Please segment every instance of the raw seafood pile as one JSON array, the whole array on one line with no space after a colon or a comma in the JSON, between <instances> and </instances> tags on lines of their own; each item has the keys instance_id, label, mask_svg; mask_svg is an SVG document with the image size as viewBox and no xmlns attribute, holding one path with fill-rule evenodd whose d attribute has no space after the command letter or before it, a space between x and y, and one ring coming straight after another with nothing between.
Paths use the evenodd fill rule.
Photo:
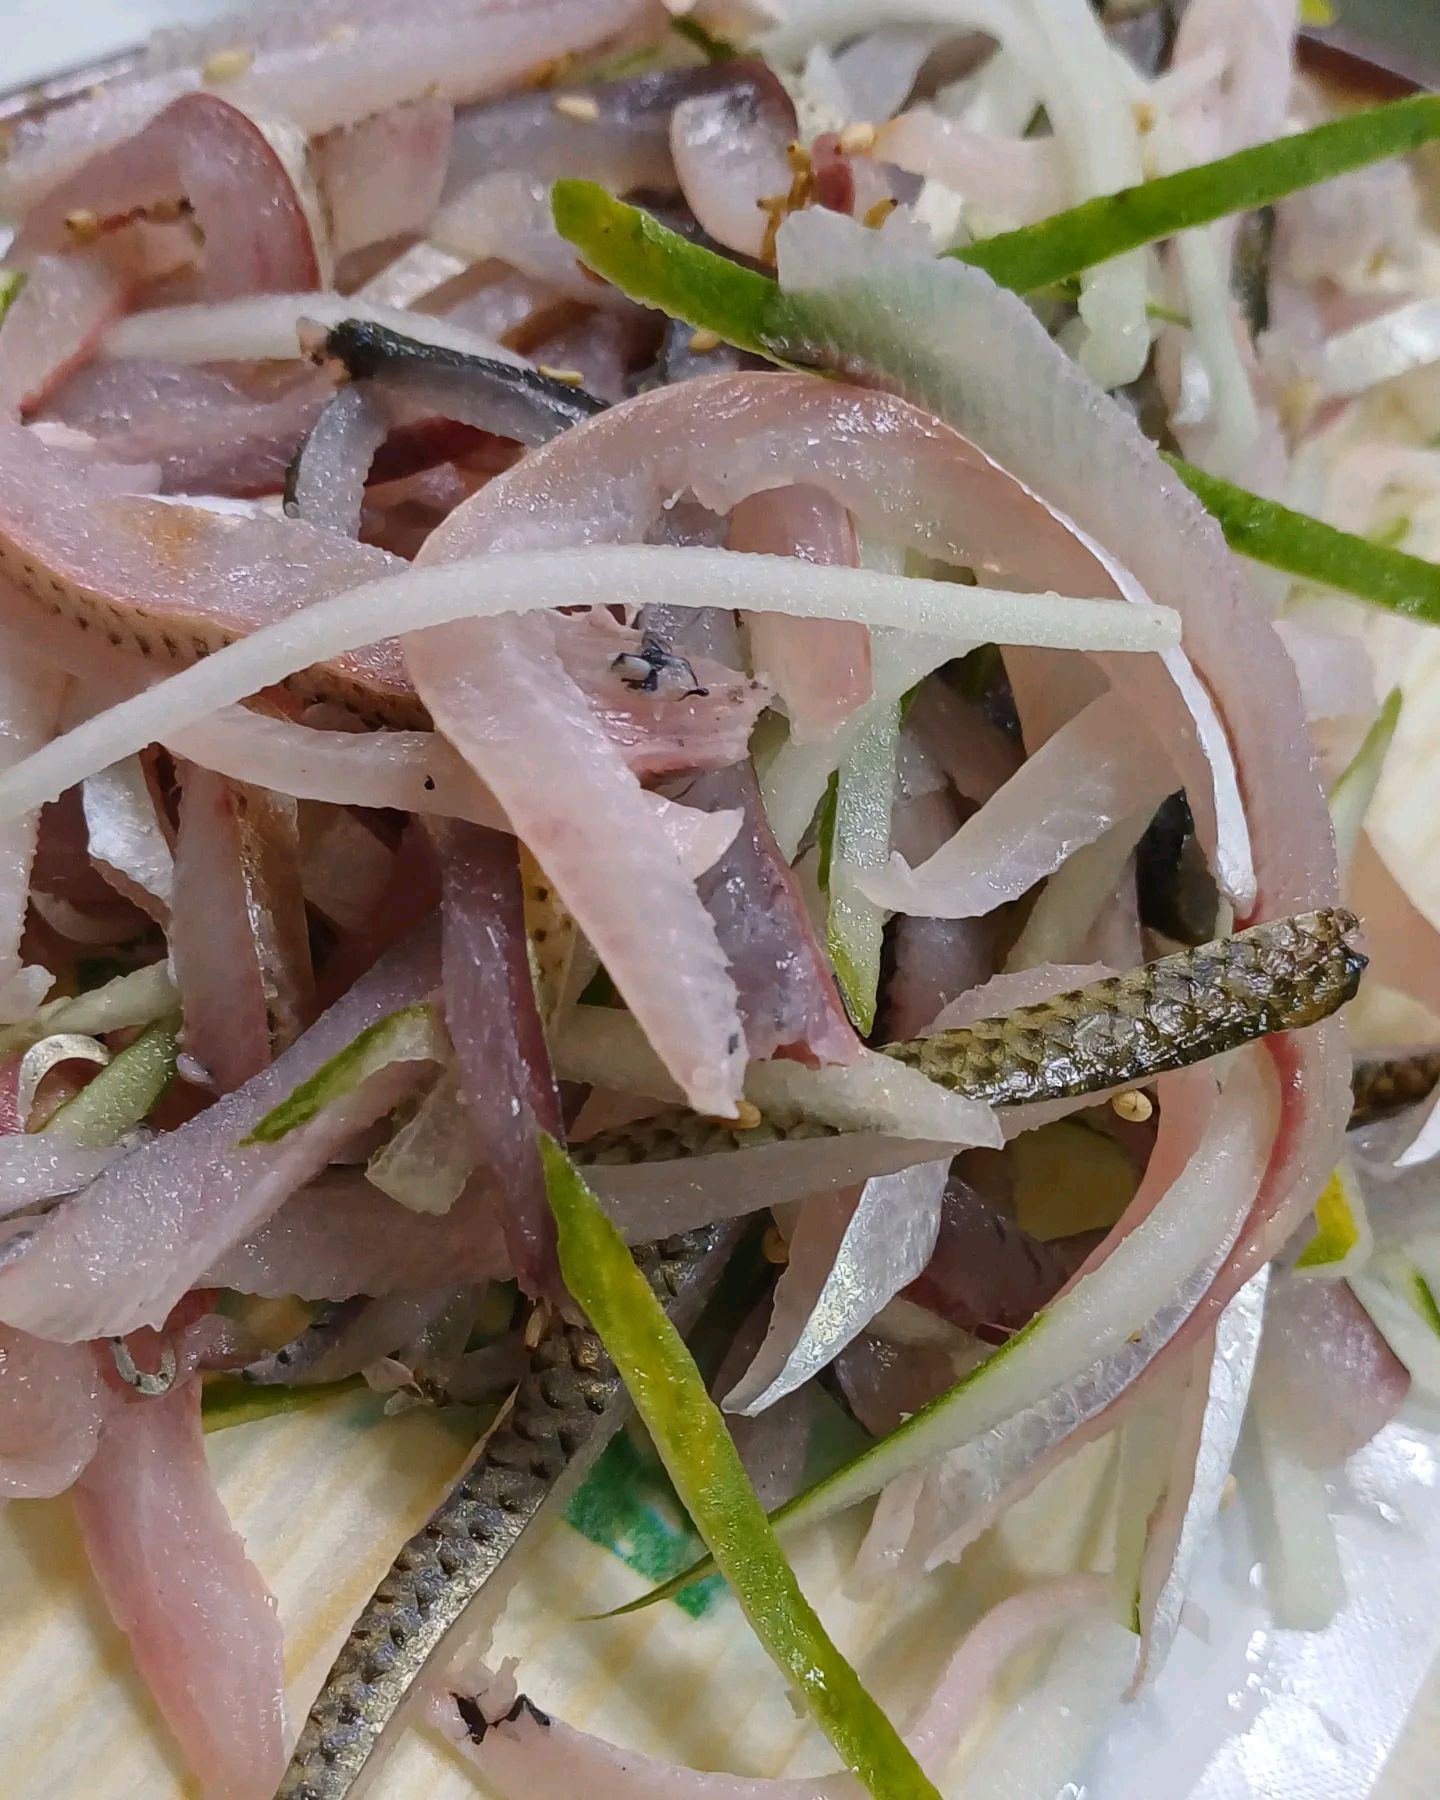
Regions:
<instances>
[{"instance_id":1,"label":"raw seafood pile","mask_svg":"<svg viewBox=\"0 0 1440 1800\"><path fill-rule=\"evenodd\" d=\"M1433 1057L1382 1037L1358 1066L1341 1016L1364 970L1440 1018L1437 938L1365 827L1401 710L1377 693L1365 612L1411 642L1440 619L1440 569L1409 552L1436 487L1427 373L1440 359L1440 281L1416 150L1440 137L1440 102L1418 97L1343 118L1296 54L1296 8L1268 0L1090 7L1082 0L844 0L688 7L641 0L316 0L161 36L121 74L17 124L0 170L0 208L14 223L0 281L0 1495L72 1505L97 1586L187 1763L216 1800L339 1800L414 1687L495 1793L788 1794L796 1787L649 1763L540 1711L522 1666L432 1678L432 1649L632 1403L721 1574L849 1772L806 1793L962 1792L988 1690L1022 1649L1053 1649L1048 1705L1087 1712L1063 1677L1099 1641L1129 1694L1159 1677L1250 1406L1280 1542L1272 1599L1286 1622L1320 1624L1341 1600L1324 1481L1440 1371ZM497 1429L358 1622L307 1724L286 1715L280 1626L208 1475L203 1429L361 1389ZM1101 1442L1125 1451L1113 1526L1072 1571L1018 1582L959 1641L934 1693L891 1723L795 1586L783 1545L827 1517L873 1504L856 1582L908 1582L952 1562ZM794 1450L838 1412L851 1446L822 1469ZM713 1366L681 1340L709 1294Z\"/></svg>"}]
</instances>

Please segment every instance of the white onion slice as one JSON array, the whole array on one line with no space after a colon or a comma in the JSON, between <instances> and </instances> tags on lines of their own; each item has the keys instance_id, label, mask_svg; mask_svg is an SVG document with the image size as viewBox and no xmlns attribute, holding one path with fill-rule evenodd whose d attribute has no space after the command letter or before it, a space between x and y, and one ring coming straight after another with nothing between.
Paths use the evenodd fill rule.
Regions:
<instances>
[{"instance_id":1,"label":"white onion slice","mask_svg":"<svg viewBox=\"0 0 1440 1800\"><path fill-rule=\"evenodd\" d=\"M1090 844L1124 816L1146 806L1152 811L1176 786L1177 774L1162 749L1150 736L1123 695L1108 694L1093 702L1045 742L1006 784L931 857L913 869L895 857L885 869L860 874L857 885L877 904L917 916L951 918L978 917L1023 894L1057 869L1076 848Z\"/></svg>"},{"instance_id":2,"label":"white onion slice","mask_svg":"<svg viewBox=\"0 0 1440 1800\"><path fill-rule=\"evenodd\" d=\"M27 1044L50 1033L69 1032L95 1037L114 1031L148 1025L178 1007L178 995L165 962L159 962L111 979L101 986L74 996L52 1001L39 1008L30 1019L0 1035L0 1048L11 1047L18 1041Z\"/></svg>"},{"instance_id":3,"label":"white onion slice","mask_svg":"<svg viewBox=\"0 0 1440 1800\"><path fill-rule=\"evenodd\" d=\"M28 1121L39 1086L49 1071L63 1062L82 1061L103 1067L111 1061L109 1050L94 1037L68 1031L42 1038L28 1048L21 1059L16 1084L16 1109L21 1120Z\"/></svg>"},{"instance_id":4,"label":"white onion slice","mask_svg":"<svg viewBox=\"0 0 1440 1800\"><path fill-rule=\"evenodd\" d=\"M385 638L402 616L409 632L468 618L492 618L558 606L670 604L784 612L800 617L853 619L968 644L984 641L1137 652L1166 650L1178 640L1178 620L1166 609L1133 607L1121 601L1009 592L717 550L598 546L578 551L503 553L405 570L308 606L303 612L236 641L91 720L0 774L0 822L13 819L93 772L319 661Z\"/></svg>"},{"instance_id":5,"label":"white onion slice","mask_svg":"<svg viewBox=\"0 0 1440 1800\"><path fill-rule=\"evenodd\" d=\"M745 1373L722 1402L727 1411L753 1417L785 1398L831 1362L897 1293L920 1274L933 1254L949 1165L948 1158L869 1180L859 1191L814 1197L804 1203L789 1242L789 1259L777 1285L767 1335Z\"/></svg>"},{"instance_id":6,"label":"white onion slice","mask_svg":"<svg viewBox=\"0 0 1440 1800\"><path fill-rule=\"evenodd\" d=\"M90 855L118 878L116 885L127 895L162 920L168 911L174 879L174 853L157 817L155 800L143 766L137 757L126 758L90 777L81 786Z\"/></svg>"},{"instance_id":7,"label":"white onion slice","mask_svg":"<svg viewBox=\"0 0 1440 1800\"><path fill-rule=\"evenodd\" d=\"M326 293L260 295L222 302L161 308L127 315L105 335L102 348L108 357L151 357L180 364L225 361L298 360L302 354L297 333L304 319L329 328L351 319L366 320L433 346L528 367L526 360L483 335L441 318L351 296Z\"/></svg>"},{"instance_id":8,"label":"white onion slice","mask_svg":"<svg viewBox=\"0 0 1440 1800\"><path fill-rule=\"evenodd\" d=\"M464 1190L477 1165L471 1130L461 1104L458 1073L453 1066L441 1073L417 1111L369 1161L366 1171L367 1179L384 1193L415 1213L446 1214Z\"/></svg>"},{"instance_id":9,"label":"white onion slice","mask_svg":"<svg viewBox=\"0 0 1440 1800\"><path fill-rule=\"evenodd\" d=\"M998 1146L1000 1131L988 1106L945 1089L896 1060L864 1049L856 1061L813 1068L790 1058L751 1062L746 1071L744 1095L766 1115L786 1119L811 1118L844 1131L873 1132L903 1138ZM575 1006L567 1016L565 1026L551 1053L558 1078L676 1103L682 1098L632 1016L618 1008Z\"/></svg>"},{"instance_id":10,"label":"white onion slice","mask_svg":"<svg viewBox=\"0 0 1440 1800\"><path fill-rule=\"evenodd\" d=\"M1319 378L1324 394L1337 398L1352 398L1383 382L1440 362L1440 299L1428 298L1413 301L1329 338L1324 347Z\"/></svg>"},{"instance_id":11,"label":"white onion slice","mask_svg":"<svg viewBox=\"0 0 1440 1800\"><path fill-rule=\"evenodd\" d=\"M1257 1359L1270 1272L1266 1266L1243 1287L1221 1314L1212 1340L1197 1349L1175 1450L1175 1458L1161 1507L1151 1521L1142 1567L1138 1599L1142 1642L1131 1691L1150 1684L1161 1671L1178 1631L1183 1606L1198 1561L1221 1505L1239 1437Z\"/></svg>"}]
</instances>

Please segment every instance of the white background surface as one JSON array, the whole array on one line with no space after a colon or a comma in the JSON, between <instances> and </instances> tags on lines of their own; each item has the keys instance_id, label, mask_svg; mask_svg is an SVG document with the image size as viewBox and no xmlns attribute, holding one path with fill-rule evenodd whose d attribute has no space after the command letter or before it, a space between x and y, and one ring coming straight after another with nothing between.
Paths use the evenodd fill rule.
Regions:
<instances>
[{"instance_id":1,"label":"white background surface","mask_svg":"<svg viewBox=\"0 0 1440 1800\"><path fill-rule=\"evenodd\" d=\"M1074 1800L1231 1800L1261 1794L1268 1800L1359 1800L1369 1792L1395 1800L1440 1793L1440 1708L1432 1688L1423 1699L1396 1766L1379 1775L1440 1649L1440 1473L1434 1432L1413 1418L1394 1425L1356 1461L1341 1507L1341 1550L1352 1596L1346 1612L1327 1633L1308 1635L1273 1630L1264 1613L1252 1525L1242 1504L1229 1507L1197 1582L1195 1621L1209 1637L1183 1630L1159 1694L1128 1710ZM228 9L220 0L0 0L0 88L9 89L131 46L160 26L205 20Z\"/></svg>"}]
</instances>

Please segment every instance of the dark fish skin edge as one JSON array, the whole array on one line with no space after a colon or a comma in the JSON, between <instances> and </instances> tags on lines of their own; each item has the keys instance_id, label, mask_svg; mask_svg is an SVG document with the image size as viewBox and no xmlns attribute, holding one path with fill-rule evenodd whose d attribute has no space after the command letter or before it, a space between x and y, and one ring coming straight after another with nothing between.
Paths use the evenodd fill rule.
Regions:
<instances>
[{"instance_id":1,"label":"dark fish skin edge","mask_svg":"<svg viewBox=\"0 0 1440 1800\"><path fill-rule=\"evenodd\" d=\"M585 1327L559 1322L540 1340L508 1414L487 1437L475 1461L417 1534L408 1541L354 1625L303 1727L275 1800L339 1800L349 1794L436 1648L543 1510L574 1488L629 1411L628 1397L597 1335ZM637 1250L636 1257L681 1333L691 1328L747 1225L742 1221L707 1228Z\"/></svg>"},{"instance_id":2,"label":"dark fish skin edge","mask_svg":"<svg viewBox=\"0 0 1440 1800\"><path fill-rule=\"evenodd\" d=\"M1397 1055L1357 1060L1352 1077L1353 1107L1350 1122L1352 1127L1366 1124L1400 1111L1426 1098L1440 1083L1440 1046Z\"/></svg>"},{"instance_id":3,"label":"dark fish skin edge","mask_svg":"<svg viewBox=\"0 0 1440 1800\"><path fill-rule=\"evenodd\" d=\"M884 1053L917 1068L941 1086L1002 1106L1079 1097L1150 1079L1274 1033L1317 1023L1354 996L1367 959L1347 942L1358 923L1351 913L1334 908L1269 922L1004 1015L909 1043L885 1046ZM792 1138L837 1136L835 1128L815 1121L767 1119L748 1131L675 1107L596 1136L572 1148L577 1164L613 1166L720 1153Z\"/></svg>"}]
</instances>

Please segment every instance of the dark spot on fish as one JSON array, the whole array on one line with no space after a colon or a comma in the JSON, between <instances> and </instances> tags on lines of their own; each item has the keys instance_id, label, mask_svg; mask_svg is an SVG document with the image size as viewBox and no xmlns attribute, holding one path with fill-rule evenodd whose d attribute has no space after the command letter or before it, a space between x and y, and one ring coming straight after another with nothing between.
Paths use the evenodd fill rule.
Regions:
<instances>
[{"instance_id":1,"label":"dark spot on fish","mask_svg":"<svg viewBox=\"0 0 1440 1800\"><path fill-rule=\"evenodd\" d=\"M496 1720L487 1720L477 1698L451 1692L457 1711L470 1741L478 1745L482 1743L488 1731L498 1724L517 1722L526 1712L541 1728L549 1728L552 1717L536 1706L525 1694L519 1695L506 1713Z\"/></svg>"},{"instance_id":2,"label":"dark spot on fish","mask_svg":"<svg viewBox=\"0 0 1440 1800\"><path fill-rule=\"evenodd\" d=\"M632 691L654 694L662 692L679 695L684 698L708 696L709 689L698 683L692 666L686 658L673 651L665 641L653 633L643 632L637 651L622 652L613 659L611 669L620 674L624 685Z\"/></svg>"},{"instance_id":3,"label":"dark spot on fish","mask_svg":"<svg viewBox=\"0 0 1440 1800\"><path fill-rule=\"evenodd\" d=\"M740 1033L732 1033L727 1042L727 1054L733 1054L738 1051L740 1044Z\"/></svg>"},{"instance_id":4,"label":"dark spot on fish","mask_svg":"<svg viewBox=\"0 0 1440 1800\"><path fill-rule=\"evenodd\" d=\"M434 792L436 788L436 784L433 777L426 775L423 780L423 786L426 792Z\"/></svg>"}]
</instances>

